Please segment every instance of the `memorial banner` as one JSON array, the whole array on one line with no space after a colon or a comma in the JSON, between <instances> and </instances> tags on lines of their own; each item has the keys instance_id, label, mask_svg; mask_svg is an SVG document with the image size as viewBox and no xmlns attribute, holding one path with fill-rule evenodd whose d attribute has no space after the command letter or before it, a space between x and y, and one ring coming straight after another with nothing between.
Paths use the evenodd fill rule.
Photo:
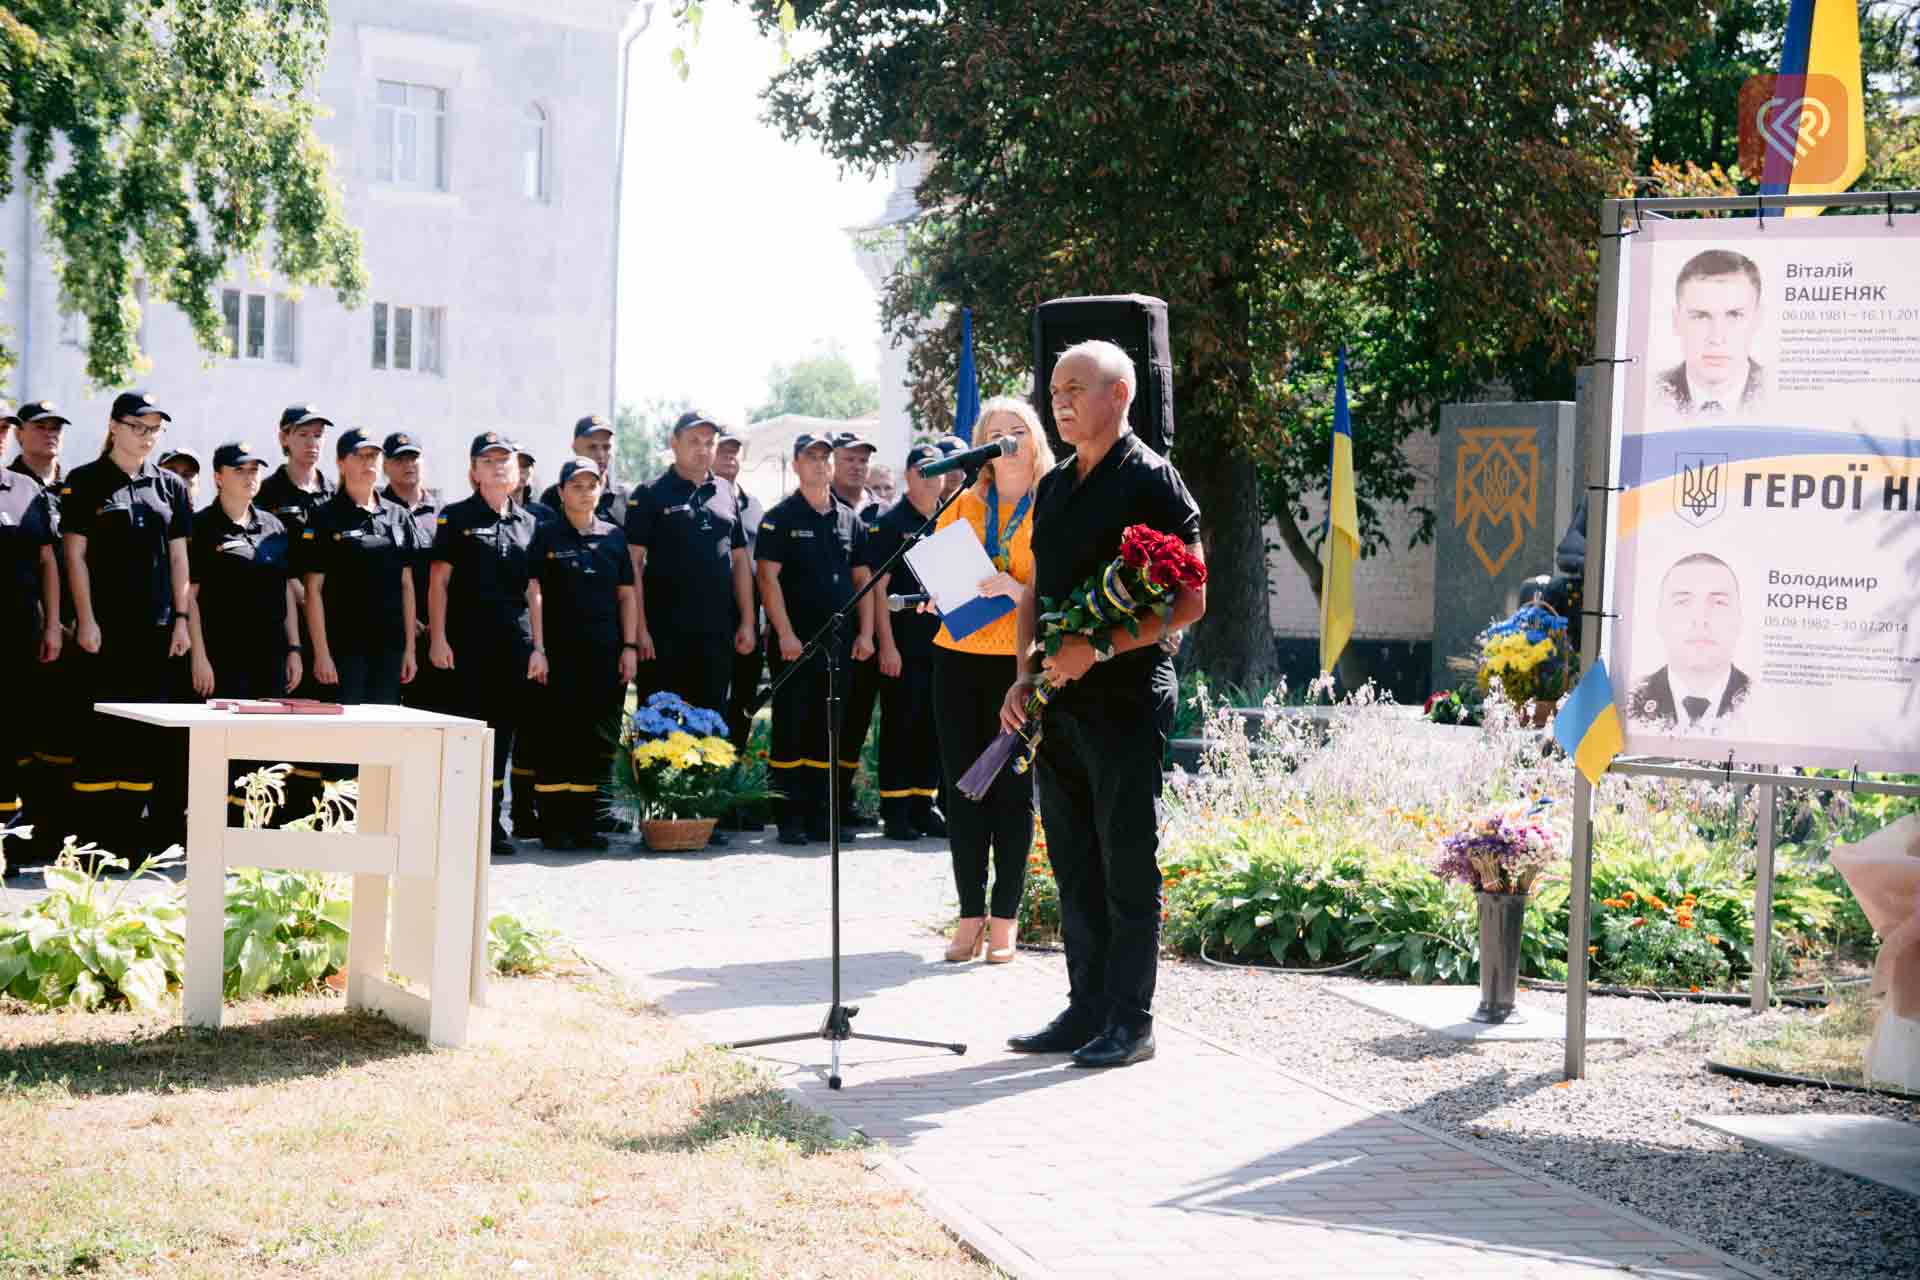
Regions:
<instances>
[{"instance_id":1,"label":"memorial banner","mask_svg":"<svg viewBox=\"0 0 1920 1280\"><path fill-rule=\"evenodd\" d=\"M1609 531L1606 649L1628 752L1708 760L1920 772L1920 306L1920 217L1875 215L1646 221L1626 240L1622 257L1620 365L1612 437L1616 494Z\"/></svg>"}]
</instances>

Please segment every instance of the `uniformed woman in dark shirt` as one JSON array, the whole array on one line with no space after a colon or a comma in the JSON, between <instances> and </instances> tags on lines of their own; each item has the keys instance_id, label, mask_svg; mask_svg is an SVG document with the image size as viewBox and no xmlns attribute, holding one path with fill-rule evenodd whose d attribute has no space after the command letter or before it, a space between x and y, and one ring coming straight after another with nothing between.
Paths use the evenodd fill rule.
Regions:
<instances>
[{"instance_id":1,"label":"uniformed woman in dark shirt","mask_svg":"<svg viewBox=\"0 0 1920 1280\"><path fill-rule=\"evenodd\" d=\"M304 583L306 616L313 645L314 677L324 696L345 704L370 703L399 704L401 686L413 680L415 664L415 602L411 564L415 532L411 512L377 493L383 448L358 427L343 432L335 443L340 475L339 490L317 511L302 540L298 566Z\"/></svg>"},{"instance_id":2,"label":"uniformed woman in dark shirt","mask_svg":"<svg viewBox=\"0 0 1920 1280\"><path fill-rule=\"evenodd\" d=\"M298 688L304 673L296 597L290 577L290 543L286 526L275 516L256 507L265 462L244 443L232 442L215 449L212 464L214 500L195 515L189 553L190 593L191 678L193 691L201 697L271 699ZM230 793L229 825L240 825L242 796L236 787ZM270 762L236 760L229 771L236 778Z\"/></svg>"},{"instance_id":3,"label":"uniformed woman in dark shirt","mask_svg":"<svg viewBox=\"0 0 1920 1280\"><path fill-rule=\"evenodd\" d=\"M637 608L632 567L623 530L596 514L603 483L598 463L577 457L562 465L558 482L559 516L539 527L531 548L540 591L540 621L550 663L543 696L538 695L528 731L539 737L537 789L543 844L554 850L605 849L608 841L596 832L600 790L608 776L627 684L633 679L637 663Z\"/></svg>"},{"instance_id":4,"label":"uniformed woman in dark shirt","mask_svg":"<svg viewBox=\"0 0 1920 1280\"><path fill-rule=\"evenodd\" d=\"M430 659L435 667L453 673L450 690L453 713L486 721L495 731L492 771L492 844L495 855L510 855L514 851L501 820L504 777L516 733L527 714L530 682L545 677L546 661L535 626L538 584L532 579L530 549L536 525L533 515L511 499L520 482L514 445L496 431L478 435L470 446L472 496L445 508L437 522L429 589Z\"/></svg>"},{"instance_id":5,"label":"uniformed woman in dark shirt","mask_svg":"<svg viewBox=\"0 0 1920 1280\"><path fill-rule=\"evenodd\" d=\"M88 658L79 668L79 685L94 702L162 702L171 696L168 660L189 652L188 624L190 505L184 485L176 475L158 469L149 458L171 416L143 392L126 392L115 399L102 457L71 472L61 489L62 538L77 619L76 642ZM182 814L153 814L158 826L150 833L138 824L153 792L156 764L166 757L166 731L122 719L95 716L77 762L74 824L82 835L123 856L146 852L179 831Z\"/></svg>"},{"instance_id":6,"label":"uniformed woman in dark shirt","mask_svg":"<svg viewBox=\"0 0 1920 1280\"><path fill-rule=\"evenodd\" d=\"M54 547L58 535L49 496L37 481L16 471L0 471L0 668L21 688L36 680L35 665L54 662L61 652L60 589ZM0 716L0 825L38 821L38 815L22 812L21 766L30 761L32 721L14 709ZM13 414L0 414L0 453L19 420ZM17 844L3 850L9 871L18 864L22 850Z\"/></svg>"}]
</instances>

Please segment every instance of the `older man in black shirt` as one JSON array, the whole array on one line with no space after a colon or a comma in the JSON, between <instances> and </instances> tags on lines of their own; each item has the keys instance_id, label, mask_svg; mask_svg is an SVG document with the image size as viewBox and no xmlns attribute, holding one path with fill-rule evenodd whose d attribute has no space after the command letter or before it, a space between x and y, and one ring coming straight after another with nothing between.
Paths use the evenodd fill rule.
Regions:
<instances>
[{"instance_id":1,"label":"older man in black shirt","mask_svg":"<svg viewBox=\"0 0 1920 1280\"><path fill-rule=\"evenodd\" d=\"M1070 348L1061 355L1050 385L1057 425L1075 454L1040 481L1033 512L1034 589L1024 594L1017 615L1016 649L1021 675L1003 700L1002 723L1012 730L1024 722L1024 701L1037 678L1057 687L1045 714L1035 774L1040 811L1058 889L1070 987L1070 1006L1042 1031L1008 1040L1020 1052L1072 1052L1076 1067L1124 1066L1153 1056L1151 1005L1156 976L1162 884L1157 862L1161 764L1177 701L1177 686L1166 641L1205 614L1205 589L1180 589L1165 624L1148 621L1137 636L1116 627L1107 654L1075 636L1042 662L1034 651L1040 599L1065 597L1117 556L1124 530L1138 523L1178 537L1200 554L1200 513L1176 469L1127 430L1126 415L1137 384L1131 359L1115 344L1093 340Z\"/></svg>"}]
</instances>

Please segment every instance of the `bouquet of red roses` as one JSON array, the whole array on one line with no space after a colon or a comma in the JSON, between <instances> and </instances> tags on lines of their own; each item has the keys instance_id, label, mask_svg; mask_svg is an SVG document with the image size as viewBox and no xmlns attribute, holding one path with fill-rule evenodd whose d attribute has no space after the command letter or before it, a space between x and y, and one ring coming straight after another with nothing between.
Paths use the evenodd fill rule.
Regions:
<instances>
[{"instance_id":1,"label":"bouquet of red roses","mask_svg":"<svg viewBox=\"0 0 1920 1280\"><path fill-rule=\"evenodd\" d=\"M1197 589L1206 582L1206 566L1180 539L1140 524L1124 530L1119 556L1062 600L1042 598L1038 642L1048 656L1056 655L1068 637L1086 638L1101 656L1111 651L1111 631L1118 626L1138 637L1142 621L1151 614L1165 624L1172 611L1172 597L1178 588ZM1020 733L1002 732L959 780L958 788L969 800L980 801L1010 759L1017 774L1030 770L1041 735L1041 716L1054 691L1043 676L1025 703L1027 719Z\"/></svg>"}]
</instances>

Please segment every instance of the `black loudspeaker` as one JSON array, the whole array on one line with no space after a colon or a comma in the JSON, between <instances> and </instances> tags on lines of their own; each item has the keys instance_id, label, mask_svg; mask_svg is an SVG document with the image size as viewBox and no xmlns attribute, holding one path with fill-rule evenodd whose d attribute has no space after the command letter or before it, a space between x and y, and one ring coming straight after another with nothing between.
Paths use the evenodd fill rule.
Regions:
<instances>
[{"instance_id":1,"label":"black loudspeaker","mask_svg":"<svg viewBox=\"0 0 1920 1280\"><path fill-rule=\"evenodd\" d=\"M1099 338L1123 347L1133 361L1139 381L1129 414L1129 424L1145 443L1165 457L1173 446L1175 427L1167 304L1161 298L1134 294L1054 299L1037 306L1033 315L1035 385L1033 402L1056 454L1065 452L1054 420L1049 391L1053 371L1061 352L1078 343Z\"/></svg>"}]
</instances>

